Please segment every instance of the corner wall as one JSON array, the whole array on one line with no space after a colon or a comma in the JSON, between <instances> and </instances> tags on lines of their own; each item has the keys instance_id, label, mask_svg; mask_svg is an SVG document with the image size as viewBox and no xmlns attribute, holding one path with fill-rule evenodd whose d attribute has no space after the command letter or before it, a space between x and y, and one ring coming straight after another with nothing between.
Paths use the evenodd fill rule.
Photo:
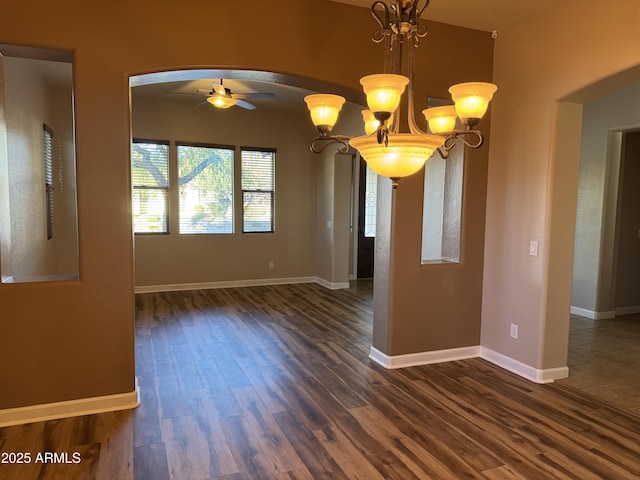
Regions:
<instances>
[{"instance_id":1,"label":"corner wall","mask_svg":"<svg viewBox=\"0 0 640 480\"><path fill-rule=\"evenodd\" d=\"M494 82L500 86L493 105L488 187L481 345L538 370L566 367L579 156L581 105L595 92L587 86L596 85L601 94L615 87L603 80L640 65L640 38L637 34L637 26L640 22L640 4L633 0L611 0L604 9L601 2L594 0L566 0L555 5L552 15L538 15L501 33L496 43L494 62ZM539 241L539 257L529 256L530 240ZM509 338L511 322L519 324L519 340Z\"/></svg>"}]
</instances>

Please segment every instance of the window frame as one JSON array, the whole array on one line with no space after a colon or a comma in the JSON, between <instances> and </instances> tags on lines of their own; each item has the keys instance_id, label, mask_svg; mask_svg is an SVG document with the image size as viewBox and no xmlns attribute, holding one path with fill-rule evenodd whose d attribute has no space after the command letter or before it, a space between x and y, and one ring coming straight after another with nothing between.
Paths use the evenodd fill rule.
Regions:
<instances>
[{"instance_id":1,"label":"window frame","mask_svg":"<svg viewBox=\"0 0 640 480\"><path fill-rule=\"evenodd\" d=\"M131 144L138 143L161 145L165 145L167 148L167 155L166 159L167 163L167 179L166 187L157 186L141 185L137 186L133 184L133 175L131 175L132 189L132 194L135 189L141 190L161 190L165 191L165 229L162 231L145 231L137 232L135 229L135 223L133 220L133 210L132 213L132 227L134 235L170 235L170 196L171 192L170 157L171 142L168 140L161 140L135 137L131 140Z\"/></svg>"},{"instance_id":2,"label":"window frame","mask_svg":"<svg viewBox=\"0 0 640 480\"><path fill-rule=\"evenodd\" d=\"M240 180L242 199L242 234L271 234L275 233L275 202L276 180L276 159L277 149L264 147L254 147L240 146ZM272 154L271 159L271 189L255 188L245 188L243 172L245 168L244 163L244 152L253 152L268 153ZM245 193L264 193L268 194L270 203L270 226L269 230L247 230L245 226L247 219L245 215L246 210L245 199Z\"/></svg>"}]
</instances>

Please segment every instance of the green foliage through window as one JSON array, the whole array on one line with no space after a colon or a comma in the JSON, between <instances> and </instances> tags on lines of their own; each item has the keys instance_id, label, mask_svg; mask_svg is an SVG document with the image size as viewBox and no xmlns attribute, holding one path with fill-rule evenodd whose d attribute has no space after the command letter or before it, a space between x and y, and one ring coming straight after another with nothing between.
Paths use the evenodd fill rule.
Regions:
<instances>
[{"instance_id":1,"label":"green foliage through window","mask_svg":"<svg viewBox=\"0 0 640 480\"><path fill-rule=\"evenodd\" d=\"M234 148L216 146L185 144L177 144L179 187L179 233L184 234L228 234L233 233L233 176Z\"/></svg>"},{"instance_id":2,"label":"green foliage through window","mask_svg":"<svg viewBox=\"0 0 640 480\"><path fill-rule=\"evenodd\" d=\"M168 233L168 194L169 190L168 171L169 156L168 151L169 144L166 142L139 140L134 139L131 149L132 173L132 208L134 233Z\"/></svg>"}]
</instances>

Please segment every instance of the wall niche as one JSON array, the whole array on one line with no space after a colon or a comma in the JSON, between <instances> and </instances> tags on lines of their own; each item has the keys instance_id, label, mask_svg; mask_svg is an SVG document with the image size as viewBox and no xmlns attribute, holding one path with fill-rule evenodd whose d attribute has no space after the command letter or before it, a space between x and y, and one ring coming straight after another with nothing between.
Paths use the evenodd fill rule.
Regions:
<instances>
[{"instance_id":1,"label":"wall niche","mask_svg":"<svg viewBox=\"0 0 640 480\"><path fill-rule=\"evenodd\" d=\"M73 90L73 52L0 44L0 267L2 283L77 280L79 276L75 140Z\"/></svg>"}]
</instances>

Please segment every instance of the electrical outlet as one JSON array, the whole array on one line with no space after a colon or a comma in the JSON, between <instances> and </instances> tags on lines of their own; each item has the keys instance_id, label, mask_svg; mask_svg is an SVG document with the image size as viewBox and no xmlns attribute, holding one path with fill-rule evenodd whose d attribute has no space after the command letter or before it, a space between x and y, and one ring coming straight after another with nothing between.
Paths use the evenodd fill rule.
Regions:
<instances>
[{"instance_id":1,"label":"electrical outlet","mask_svg":"<svg viewBox=\"0 0 640 480\"><path fill-rule=\"evenodd\" d=\"M275 267L275 262L272 260L268 262L268 268L270 269L274 269Z\"/></svg>"},{"instance_id":2,"label":"electrical outlet","mask_svg":"<svg viewBox=\"0 0 640 480\"><path fill-rule=\"evenodd\" d=\"M510 328L510 337L514 339L518 339L518 325L516 324L511 323Z\"/></svg>"}]
</instances>

